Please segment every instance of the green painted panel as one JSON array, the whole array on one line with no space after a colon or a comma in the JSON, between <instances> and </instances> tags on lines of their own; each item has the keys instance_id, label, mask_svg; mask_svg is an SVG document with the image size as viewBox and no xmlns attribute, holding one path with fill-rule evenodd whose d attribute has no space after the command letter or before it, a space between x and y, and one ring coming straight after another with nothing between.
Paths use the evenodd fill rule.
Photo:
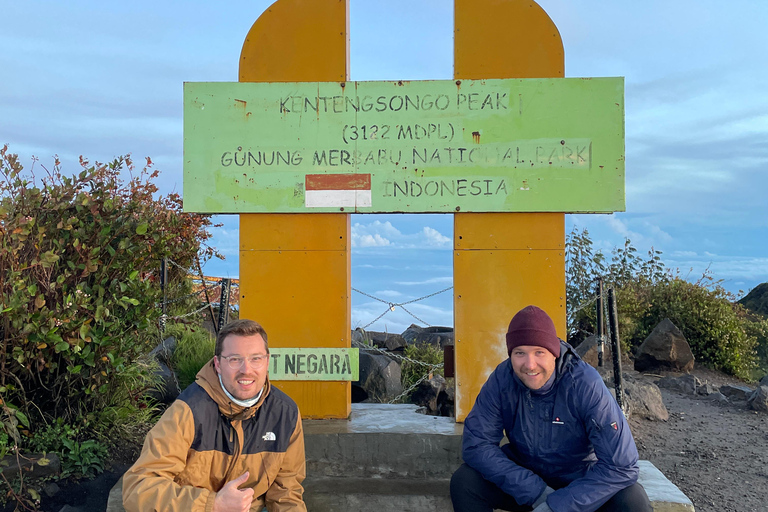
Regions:
<instances>
[{"instance_id":1,"label":"green painted panel","mask_svg":"<svg viewBox=\"0 0 768 512\"><path fill-rule=\"evenodd\" d=\"M184 90L184 210L207 213L408 212L609 212L625 210L624 159L624 78L559 78L444 81L313 83L185 83Z\"/></svg>"},{"instance_id":2,"label":"green painted panel","mask_svg":"<svg viewBox=\"0 0 768 512\"><path fill-rule=\"evenodd\" d=\"M331 381L355 381L359 379L359 353L357 348L270 348L269 378L274 381L285 380Z\"/></svg>"}]
</instances>

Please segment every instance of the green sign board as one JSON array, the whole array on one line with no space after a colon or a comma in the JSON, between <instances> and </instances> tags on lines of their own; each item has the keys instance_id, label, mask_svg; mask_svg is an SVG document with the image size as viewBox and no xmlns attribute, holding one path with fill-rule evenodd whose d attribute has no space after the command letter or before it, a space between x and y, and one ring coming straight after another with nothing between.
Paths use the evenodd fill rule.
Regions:
<instances>
[{"instance_id":1,"label":"green sign board","mask_svg":"<svg viewBox=\"0 0 768 512\"><path fill-rule=\"evenodd\" d=\"M558 78L396 82L250 83L186 83L184 89L184 210L205 213L411 212L611 212L624 210L624 78Z\"/></svg>"},{"instance_id":2,"label":"green sign board","mask_svg":"<svg viewBox=\"0 0 768 512\"><path fill-rule=\"evenodd\" d=\"M347 381L355 381L359 379L359 353L357 348L270 348L269 376L270 380Z\"/></svg>"}]
</instances>

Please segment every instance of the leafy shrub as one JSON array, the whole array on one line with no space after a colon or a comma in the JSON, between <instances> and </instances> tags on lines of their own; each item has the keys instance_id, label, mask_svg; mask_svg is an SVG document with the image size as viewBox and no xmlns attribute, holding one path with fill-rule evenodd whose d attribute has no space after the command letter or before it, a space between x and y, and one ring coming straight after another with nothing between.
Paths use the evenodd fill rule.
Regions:
<instances>
[{"instance_id":1,"label":"leafy shrub","mask_svg":"<svg viewBox=\"0 0 768 512\"><path fill-rule=\"evenodd\" d=\"M412 344L406 346L404 350L404 356L417 362L404 360L401 365L401 381L404 391L407 390L427 374L435 374L444 375L443 365L444 361L444 355L443 350L439 347L428 344Z\"/></svg>"},{"instance_id":2,"label":"leafy shrub","mask_svg":"<svg viewBox=\"0 0 768 512\"><path fill-rule=\"evenodd\" d=\"M69 425L60 418L38 430L28 441L27 448L34 452L55 453L59 455L62 465L61 477L78 476L78 477L89 476L103 472L108 452L106 446L97 440L88 438L88 430L82 426Z\"/></svg>"},{"instance_id":3,"label":"leafy shrub","mask_svg":"<svg viewBox=\"0 0 768 512\"><path fill-rule=\"evenodd\" d=\"M182 390L195 381L196 373L213 357L215 348L215 340L209 332L201 328L196 328L180 324L166 326L165 336L173 336L176 340L176 347L172 359L172 364L177 376Z\"/></svg>"},{"instance_id":4,"label":"leafy shrub","mask_svg":"<svg viewBox=\"0 0 768 512\"><path fill-rule=\"evenodd\" d=\"M656 325L665 318L669 318L681 331L685 336L697 361L745 379L750 378L756 362L756 339L748 335L737 312L737 307L730 300L730 294L721 287L717 285L711 290L699 283L692 283L676 277L669 282L654 288L650 299L651 305L640 322L637 330L633 337L635 345L641 343Z\"/></svg>"},{"instance_id":5,"label":"leafy shrub","mask_svg":"<svg viewBox=\"0 0 768 512\"><path fill-rule=\"evenodd\" d=\"M82 172L70 177L62 176L58 160L39 182L33 174L24 174L19 159L4 147L0 151L0 331L0 386L6 387L6 396L28 415L60 417L67 423L100 421L99 412L114 405L114 398L125 381L119 378L149 345L148 325L156 322L160 314L156 304L159 300L158 271L160 260L167 255L187 269L201 254L204 259L217 254L204 244L208 237L209 216L183 213L179 194L158 196L153 180L159 173L151 169L151 160L137 175L129 157L120 157L108 165L97 163L93 165L81 158ZM131 177L126 183L120 177L125 173ZM93 428L109 427L92 423Z\"/></svg>"},{"instance_id":6,"label":"leafy shrub","mask_svg":"<svg viewBox=\"0 0 768 512\"><path fill-rule=\"evenodd\" d=\"M724 289L706 272L698 282L692 283L669 273L660 258L661 252L651 249L647 258L640 258L629 240L625 240L624 247L613 249L610 264L606 262L600 251L594 251L587 231L574 231L567 238L567 283L569 322L569 341L576 346L586 335L596 332L596 313L591 301L595 295L595 280L600 276L604 281L604 289L614 287L616 297L620 339L624 350L630 351L636 348L664 318L669 318L685 335L698 362L746 379L754 378L758 353L755 349L768 351L768 342L764 342L768 333L768 324L764 325L747 315L741 306L733 303L734 297Z\"/></svg>"},{"instance_id":7,"label":"leafy shrub","mask_svg":"<svg viewBox=\"0 0 768 512\"><path fill-rule=\"evenodd\" d=\"M64 448L62 452L62 477L67 477L71 475L82 477L92 476L103 472L104 468L104 462L108 454L106 446L95 440L91 439L81 442L70 439L63 440Z\"/></svg>"}]
</instances>

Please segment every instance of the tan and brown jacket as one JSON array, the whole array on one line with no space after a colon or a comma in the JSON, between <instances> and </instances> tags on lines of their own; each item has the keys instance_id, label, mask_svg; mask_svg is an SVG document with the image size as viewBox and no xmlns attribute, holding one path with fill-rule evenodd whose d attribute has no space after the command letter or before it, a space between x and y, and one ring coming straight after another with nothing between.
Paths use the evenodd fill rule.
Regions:
<instances>
[{"instance_id":1,"label":"tan and brown jacket","mask_svg":"<svg viewBox=\"0 0 768 512\"><path fill-rule=\"evenodd\" d=\"M127 512L171 511L188 512L211 511L216 493L228 482L249 471L249 479L240 488L250 487L254 489L254 499L250 511L261 511L265 505L269 512L306 512L301 483L305 477L305 453L301 417L294 401L267 381L262 396L255 406L246 408L231 402L223 393L212 359L197 375L196 382L189 386L168 409L146 437L140 457L125 475L123 481L123 502Z\"/></svg>"}]
</instances>

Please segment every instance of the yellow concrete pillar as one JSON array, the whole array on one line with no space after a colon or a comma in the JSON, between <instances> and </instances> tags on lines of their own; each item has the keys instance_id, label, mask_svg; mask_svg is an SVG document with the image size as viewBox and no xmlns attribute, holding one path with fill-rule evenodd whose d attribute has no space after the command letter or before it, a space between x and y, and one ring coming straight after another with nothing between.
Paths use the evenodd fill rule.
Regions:
<instances>
[{"instance_id":1,"label":"yellow concrete pillar","mask_svg":"<svg viewBox=\"0 0 768 512\"><path fill-rule=\"evenodd\" d=\"M454 288L456 380L456 420L462 422L471 409L482 385L496 365L506 358L505 335L508 323L514 313L528 304L536 304L548 312L553 319L559 335L564 338L566 333L564 248L565 244L564 213L456 213L454 217ZM527 78L564 77L564 57L562 41L555 25L539 5L529 0L455 0L454 79Z\"/></svg>"},{"instance_id":2,"label":"yellow concrete pillar","mask_svg":"<svg viewBox=\"0 0 768 512\"><path fill-rule=\"evenodd\" d=\"M269 335L269 344L273 347L350 347L350 218L347 213L333 214L244 214L240 216L240 316L261 321ZM247 35L240 58L239 82L347 81L349 73L349 17L348 0L278 0L259 17ZM351 412L350 382L281 381L274 384L295 399L304 418L347 418Z\"/></svg>"}]
</instances>

